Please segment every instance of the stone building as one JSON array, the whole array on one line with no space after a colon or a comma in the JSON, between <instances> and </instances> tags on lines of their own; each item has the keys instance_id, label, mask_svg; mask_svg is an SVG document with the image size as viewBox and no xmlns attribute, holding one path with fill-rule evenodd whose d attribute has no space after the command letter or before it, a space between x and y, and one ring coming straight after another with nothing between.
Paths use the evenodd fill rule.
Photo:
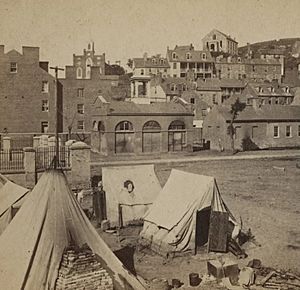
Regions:
<instances>
[{"instance_id":1,"label":"stone building","mask_svg":"<svg viewBox=\"0 0 300 290\"><path fill-rule=\"evenodd\" d=\"M89 42L88 45L87 49L84 49L82 55L77 55L73 54L73 65L76 69L76 78L79 79L90 79L91 77L91 71L92 67L98 67L99 72L100 76L105 74L105 52L101 55L96 55L95 52L94 46L94 42Z\"/></svg>"},{"instance_id":2,"label":"stone building","mask_svg":"<svg viewBox=\"0 0 300 290\"><path fill-rule=\"evenodd\" d=\"M259 81L264 80L272 81L274 80L281 81L281 64L279 60L273 59L261 59L259 58L251 59L239 57L232 57L230 56L226 58L224 57L217 57L215 65L216 69L216 73L217 77L221 79L225 78L236 79L243 80L241 79L250 80L255 80Z\"/></svg>"},{"instance_id":3,"label":"stone building","mask_svg":"<svg viewBox=\"0 0 300 290\"><path fill-rule=\"evenodd\" d=\"M192 76L194 80L199 78L204 79L213 77L214 61L209 51L195 50L193 45L192 44L185 46L175 46L174 50L167 49L167 59L169 63L170 67L170 77L187 77L188 75Z\"/></svg>"},{"instance_id":4,"label":"stone building","mask_svg":"<svg viewBox=\"0 0 300 290\"><path fill-rule=\"evenodd\" d=\"M234 143L235 149L252 149L283 148L300 147L300 106L285 106L267 105L259 107L255 106L247 106L243 111L239 113L234 123L235 132L234 137ZM210 143L210 149L215 150L219 150L223 149L227 150L231 150L231 139L227 132L228 127L232 117L230 113L230 106L215 106L208 114L203 123L203 133L204 139Z\"/></svg>"},{"instance_id":5,"label":"stone building","mask_svg":"<svg viewBox=\"0 0 300 290\"><path fill-rule=\"evenodd\" d=\"M203 50L209 51L211 52L226 53L232 55L237 55L238 53L238 42L234 39L228 35L216 29L214 29L206 35L202 40L203 46Z\"/></svg>"},{"instance_id":6,"label":"stone building","mask_svg":"<svg viewBox=\"0 0 300 290\"><path fill-rule=\"evenodd\" d=\"M113 101L108 102L104 97L100 96L95 98L93 106L92 117L93 128L91 145L93 149L104 155L127 154L157 153L167 152L190 151L192 150L193 137L191 132L193 125L193 113L189 108L179 103L170 102L166 103L137 104L129 101Z\"/></svg>"},{"instance_id":7,"label":"stone building","mask_svg":"<svg viewBox=\"0 0 300 290\"><path fill-rule=\"evenodd\" d=\"M24 133L33 132L41 133L54 132L55 128L55 120L56 116L55 103L55 80L53 76L48 73L48 62L41 62L39 58L39 48L22 46L22 53L12 50L6 53L4 51L4 45L0 45L0 52L0 130L1 134L5 130L10 133ZM59 120L59 131L62 131L62 119L60 115ZM60 111L62 108L62 100L59 98L58 107Z\"/></svg>"}]
</instances>

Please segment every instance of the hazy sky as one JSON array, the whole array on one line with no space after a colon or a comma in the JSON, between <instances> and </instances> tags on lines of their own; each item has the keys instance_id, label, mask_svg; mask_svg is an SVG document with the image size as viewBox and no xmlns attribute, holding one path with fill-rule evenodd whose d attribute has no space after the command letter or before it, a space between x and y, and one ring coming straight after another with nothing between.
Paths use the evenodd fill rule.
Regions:
<instances>
[{"instance_id":1,"label":"hazy sky","mask_svg":"<svg viewBox=\"0 0 300 290\"><path fill-rule=\"evenodd\" d=\"M253 42L290 37L300 37L300 0L165 0L24 0L0 0L0 44L6 45L5 52L13 48L21 51L21 45L40 46L41 60L49 60L51 64L63 66L72 64L72 53L80 54L90 40L94 40L96 52L100 53L105 52L107 60L114 61L121 59L123 66L128 58L141 57L146 50L148 54L161 53L165 56L167 45L171 48L178 44L194 44L196 48L202 48L201 40L211 29L216 28L236 38L240 45L244 45L248 42Z\"/></svg>"}]
</instances>

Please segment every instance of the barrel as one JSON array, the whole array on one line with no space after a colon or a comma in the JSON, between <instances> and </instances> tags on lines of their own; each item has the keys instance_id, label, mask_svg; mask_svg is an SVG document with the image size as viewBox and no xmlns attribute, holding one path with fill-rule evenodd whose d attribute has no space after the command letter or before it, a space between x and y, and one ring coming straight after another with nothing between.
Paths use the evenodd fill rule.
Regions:
<instances>
[{"instance_id":1,"label":"barrel","mask_svg":"<svg viewBox=\"0 0 300 290\"><path fill-rule=\"evenodd\" d=\"M190 272L189 277L190 286L198 286L202 280L199 278L199 274L195 273L191 273Z\"/></svg>"},{"instance_id":2,"label":"barrel","mask_svg":"<svg viewBox=\"0 0 300 290\"><path fill-rule=\"evenodd\" d=\"M170 290L169 285L167 280L162 278L156 278L151 281L149 289L152 290Z\"/></svg>"}]
</instances>

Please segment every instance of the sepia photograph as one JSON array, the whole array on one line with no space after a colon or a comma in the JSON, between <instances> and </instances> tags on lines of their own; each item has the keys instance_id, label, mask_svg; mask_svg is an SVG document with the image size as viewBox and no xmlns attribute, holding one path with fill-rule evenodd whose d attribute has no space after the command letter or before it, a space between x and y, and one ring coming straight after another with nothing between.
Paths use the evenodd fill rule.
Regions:
<instances>
[{"instance_id":1,"label":"sepia photograph","mask_svg":"<svg viewBox=\"0 0 300 290\"><path fill-rule=\"evenodd\" d=\"M300 0L0 0L0 290L244 290L300 290Z\"/></svg>"}]
</instances>

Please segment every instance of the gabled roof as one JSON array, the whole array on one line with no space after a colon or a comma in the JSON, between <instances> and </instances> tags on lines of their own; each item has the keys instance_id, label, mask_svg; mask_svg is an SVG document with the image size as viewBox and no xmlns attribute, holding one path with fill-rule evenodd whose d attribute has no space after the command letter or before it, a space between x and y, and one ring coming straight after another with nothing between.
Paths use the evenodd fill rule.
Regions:
<instances>
[{"instance_id":1,"label":"gabled roof","mask_svg":"<svg viewBox=\"0 0 300 290\"><path fill-rule=\"evenodd\" d=\"M291 120L296 121L300 121L300 106L296 106L288 105L285 106L281 105L264 105L259 108L255 108L251 106L247 106L243 111L238 114L236 121L275 121L273 122L280 121L287 121ZM228 106L220 106L220 105L213 108L216 110L228 121L231 119L230 108L232 107Z\"/></svg>"},{"instance_id":2,"label":"gabled roof","mask_svg":"<svg viewBox=\"0 0 300 290\"><path fill-rule=\"evenodd\" d=\"M136 68L169 68L170 66L166 58L158 56L152 56L154 57L140 58L134 58L133 60L135 69Z\"/></svg>"},{"instance_id":3,"label":"gabled roof","mask_svg":"<svg viewBox=\"0 0 300 290\"><path fill-rule=\"evenodd\" d=\"M214 29L208 33L203 39L205 39L209 34L213 33L217 33L222 35L227 38L227 39L236 43L238 43L237 41L230 36L216 29Z\"/></svg>"},{"instance_id":4,"label":"gabled roof","mask_svg":"<svg viewBox=\"0 0 300 290\"><path fill-rule=\"evenodd\" d=\"M289 97L293 96L293 92L289 90L289 92L284 91L289 86L287 85L282 85L284 84L279 85L275 83L271 83L257 82L258 83L253 82L249 82L247 85L247 93L255 97L256 96L270 96L279 97L283 96L285 97Z\"/></svg>"},{"instance_id":5,"label":"gabled roof","mask_svg":"<svg viewBox=\"0 0 300 290\"><path fill-rule=\"evenodd\" d=\"M231 79L223 79L213 78L211 79L207 79L204 81L200 79L197 80L197 90L216 90L220 91L223 88L243 88L245 87L245 83L241 80Z\"/></svg>"},{"instance_id":6,"label":"gabled roof","mask_svg":"<svg viewBox=\"0 0 300 290\"><path fill-rule=\"evenodd\" d=\"M156 103L146 104L137 104L133 102L127 101L110 101L110 109L108 115L123 115L127 116L132 115L190 115L193 113L182 105L177 103L169 102Z\"/></svg>"},{"instance_id":7,"label":"gabled roof","mask_svg":"<svg viewBox=\"0 0 300 290\"><path fill-rule=\"evenodd\" d=\"M169 62L175 61L178 62L212 62L214 61L209 51L199 50L194 50L194 48L189 46L174 46L176 47L172 50L168 50L167 53L168 58ZM176 53L176 59L173 59L172 56L173 53ZM187 58L187 54L190 54L190 58L188 60ZM201 57L205 54L205 58Z\"/></svg>"}]
</instances>

